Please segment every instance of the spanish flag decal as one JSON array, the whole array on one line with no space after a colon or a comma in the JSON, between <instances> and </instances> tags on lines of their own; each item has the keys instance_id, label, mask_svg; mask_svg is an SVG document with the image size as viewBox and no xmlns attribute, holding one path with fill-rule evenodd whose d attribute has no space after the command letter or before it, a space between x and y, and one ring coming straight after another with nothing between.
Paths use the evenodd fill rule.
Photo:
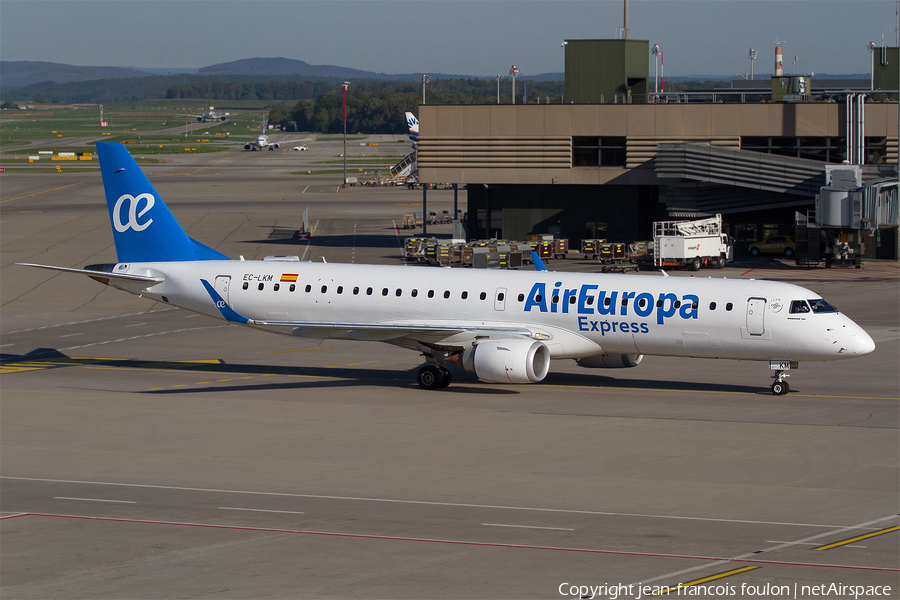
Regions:
<instances>
[{"instance_id":1,"label":"spanish flag decal","mask_svg":"<svg viewBox=\"0 0 900 600\"><path fill-rule=\"evenodd\" d=\"M282 274L280 281L281 282L296 282L298 277L298 274Z\"/></svg>"}]
</instances>

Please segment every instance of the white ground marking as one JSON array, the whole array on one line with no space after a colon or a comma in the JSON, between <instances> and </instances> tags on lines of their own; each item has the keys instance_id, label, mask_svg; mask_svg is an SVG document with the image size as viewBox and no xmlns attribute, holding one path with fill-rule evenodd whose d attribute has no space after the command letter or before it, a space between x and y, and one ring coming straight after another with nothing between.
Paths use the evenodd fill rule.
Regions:
<instances>
[{"instance_id":1,"label":"white ground marking","mask_svg":"<svg viewBox=\"0 0 900 600\"><path fill-rule=\"evenodd\" d=\"M218 507L218 509L223 510L243 511L260 512L273 513L296 514L305 514L304 512L294 511L278 510L256 509L250 508L228 507Z\"/></svg>"},{"instance_id":2,"label":"white ground marking","mask_svg":"<svg viewBox=\"0 0 900 600\"><path fill-rule=\"evenodd\" d=\"M573 531L576 529L569 528L551 527L539 526L519 525L507 524L485 523L481 523L482 526L504 527L511 528L522 528L531 529L550 530L569 531Z\"/></svg>"},{"instance_id":3,"label":"white ground marking","mask_svg":"<svg viewBox=\"0 0 900 600\"><path fill-rule=\"evenodd\" d=\"M580 510L533 507L525 507L445 502L342 496L218 489L112 482L105 482L7 476L0 476L0 479L107 486L206 492L267 496L374 502L417 505L541 512L603 516L613 516L731 523L827 528L832 531L820 534L824 536L855 529L877 530L881 527L871 527L869 523L858 525L847 525L804 523L698 517ZM870 522L875 523L898 516L893 515ZM808 538L797 541L810 541Z\"/></svg>"},{"instance_id":4,"label":"white ground marking","mask_svg":"<svg viewBox=\"0 0 900 600\"><path fill-rule=\"evenodd\" d=\"M85 501L96 502L113 503L136 504L137 502L133 501L129 501L106 499L87 498L75 497L54 497L55 499L68 500Z\"/></svg>"}]
</instances>

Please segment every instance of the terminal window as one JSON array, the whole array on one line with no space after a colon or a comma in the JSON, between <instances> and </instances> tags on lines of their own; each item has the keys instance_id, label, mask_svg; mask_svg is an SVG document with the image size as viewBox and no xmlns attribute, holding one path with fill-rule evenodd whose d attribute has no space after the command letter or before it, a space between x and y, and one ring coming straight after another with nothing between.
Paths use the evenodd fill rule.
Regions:
<instances>
[{"instance_id":1,"label":"terminal window","mask_svg":"<svg viewBox=\"0 0 900 600\"><path fill-rule=\"evenodd\" d=\"M626 137L606 136L601 137L589 136L574 136L573 141L573 167L626 167Z\"/></svg>"}]
</instances>

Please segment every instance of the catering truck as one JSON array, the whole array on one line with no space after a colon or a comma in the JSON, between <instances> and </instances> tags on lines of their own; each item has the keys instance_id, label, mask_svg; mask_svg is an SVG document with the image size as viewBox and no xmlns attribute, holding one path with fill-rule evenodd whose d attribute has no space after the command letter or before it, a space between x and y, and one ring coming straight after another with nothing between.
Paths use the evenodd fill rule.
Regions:
<instances>
[{"instance_id":1,"label":"catering truck","mask_svg":"<svg viewBox=\"0 0 900 600\"><path fill-rule=\"evenodd\" d=\"M730 255L730 248L728 236L722 232L722 216L718 214L714 217L693 221L663 221L655 222L653 235L654 247L654 264L658 267L686 267L693 271L698 271L702 265L711 268L723 268Z\"/></svg>"}]
</instances>

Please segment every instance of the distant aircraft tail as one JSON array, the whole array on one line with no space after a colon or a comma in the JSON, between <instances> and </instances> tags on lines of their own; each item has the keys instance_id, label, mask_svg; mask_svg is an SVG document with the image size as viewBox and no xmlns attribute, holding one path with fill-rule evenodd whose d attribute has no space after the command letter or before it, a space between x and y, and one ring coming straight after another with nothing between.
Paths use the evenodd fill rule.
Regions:
<instances>
[{"instance_id":1,"label":"distant aircraft tail","mask_svg":"<svg viewBox=\"0 0 900 600\"><path fill-rule=\"evenodd\" d=\"M117 254L119 263L208 260L230 260L226 256L190 238L180 226L152 185L123 145L109 142L96 144Z\"/></svg>"},{"instance_id":2,"label":"distant aircraft tail","mask_svg":"<svg viewBox=\"0 0 900 600\"><path fill-rule=\"evenodd\" d=\"M417 142L419 133L419 123L416 117L410 112L406 112L405 115L407 120L407 124L409 129L409 137L412 141Z\"/></svg>"}]
</instances>

